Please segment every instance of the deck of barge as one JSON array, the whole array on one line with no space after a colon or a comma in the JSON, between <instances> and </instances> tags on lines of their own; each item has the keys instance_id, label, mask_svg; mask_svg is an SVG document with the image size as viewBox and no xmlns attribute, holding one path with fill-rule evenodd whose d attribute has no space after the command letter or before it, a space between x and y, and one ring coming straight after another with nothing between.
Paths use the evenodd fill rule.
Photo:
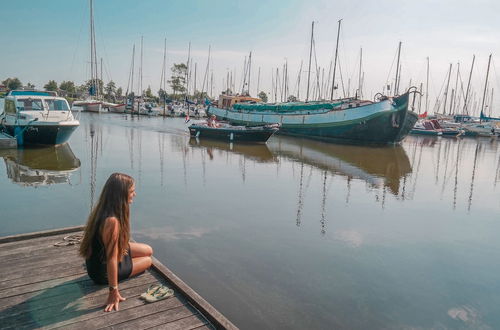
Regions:
<instances>
[{"instance_id":1,"label":"deck of barge","mask_svg":"<svg viewBox=\"0 0 500 330\"><path fill-rule=\"evenodd\" d=\"M0 319L0 328L5 329L19 329L23 328L50 329L56 328L73 329L98 329L105 328L140 329L237 329L232 323L163 265L155 258L153 268L141 275L120 283L120 294L128 299L120 303L120 311L107 313L102 310L108 294L107 287L94 284L86 274L84 262L77 254L78 245L55 247L54 243L62 241L65 236L81 233L82 227L69 228L0 238ZM175 293L173 297L147 305L139 296L149 285L158 281L174 289Z\"/></svg>"}]
</instances>

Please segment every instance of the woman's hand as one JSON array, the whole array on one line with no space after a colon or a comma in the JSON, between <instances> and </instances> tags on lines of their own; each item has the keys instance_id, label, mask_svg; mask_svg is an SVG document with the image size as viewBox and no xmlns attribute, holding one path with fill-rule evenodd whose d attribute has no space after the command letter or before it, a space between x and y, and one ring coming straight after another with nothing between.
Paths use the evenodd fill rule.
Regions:
<instances>
[{"instance_id":1,"label":"woman's hand","mask_svg":"<svg viewBox=\"0 0 500 330\"><path fill-rule=\"evenodd\" d=\"M123 298L120 294L118 290L119 289L113 289L113 290L109 292L108 298L106 304L106 306L104 310L105 312L109 312L113 310L114 308L117 312L119 309L119 303L122 301L126 300L126 298Z\"/></svg>"}]
</instances>

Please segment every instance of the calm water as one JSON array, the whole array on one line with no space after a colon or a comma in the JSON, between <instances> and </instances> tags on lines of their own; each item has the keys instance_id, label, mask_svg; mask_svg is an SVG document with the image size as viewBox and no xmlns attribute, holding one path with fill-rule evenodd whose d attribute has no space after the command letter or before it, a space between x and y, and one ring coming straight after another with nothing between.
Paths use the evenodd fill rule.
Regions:
<instances>
[{"instance_id":1,"label":"calm water","mask_svg":"<svg viewBox=\"0 0 500 330\"><path fill-rule=\"evenodd\" d=\"M376 148L337 145L285 137L274 137L265 145L255 146L190 140L183 119L138 118L122 115L82 113L81 124L66 147L0 151L0 183L1 235L6 235L83 224L107 177L114 171L129 173L136 179L137 195L132 210L133 238L153 245L157 257L237 325L244 329L263 328L323 329L328 328L374 329L384 328L500 328L500 212L499 142L488 139L456 139L408 137L401 146Z\"/></svg>"}]
</instances>

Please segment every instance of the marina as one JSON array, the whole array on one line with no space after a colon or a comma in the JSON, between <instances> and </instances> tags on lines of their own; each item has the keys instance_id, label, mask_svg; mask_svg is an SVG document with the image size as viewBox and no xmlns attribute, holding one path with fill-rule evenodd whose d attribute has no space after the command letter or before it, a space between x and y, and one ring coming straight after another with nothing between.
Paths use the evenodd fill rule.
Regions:
<instances>
[{"instance_id":1,"label":"marina","mask_svg":"<svg viewBox=\"0 0 500 330\"><path fill-rule=\"evenodd\" d=\"M3 3L0 15L1 42L6 51L0 52L0 266L0 329L479 329L500 329L500 239L500 134L499 23L500 2L422 2L262 1L129 1L81 0L61 2L26 0L24 7L13 1Z\"/></svg>"},{"instance_id":2,"label":"marina","mask_svg":"<svg viewBox=\"0 0 500 330\"><path fill-rule=\"evenodd\" d=\"M136 180L138 194L132 208L131 226L134 239L151 245L157 258L239 328L304 328L347 327L364 328L374 324L378 327L389 327L403 324L427 328L438 323L450 328L475 324L497 326L495 307L499 299L491 293L499 286L495 275L500 270L495 262L499 248L496 238L500 173L498 139L492 138L408 136L400 146L369 146L341 145L286 136L272 136L266 144L256 145L190 138L184 119L125 115L80 113L80 126L63 152L25 148L21 154L3 154L0 164L0 187L2 214L1 236L5 236L80 225L84 222L100 188L110 173L117 171L129 172ZM46 180L10 175L14 170L52 177L58 165L64 180ZM36 209L23 207L26 200L43 200ZM36 152L47 152L44 165L39 162ZM65 200L65 211L60 206L60 200Z\"/></svg>"}]
</instances>

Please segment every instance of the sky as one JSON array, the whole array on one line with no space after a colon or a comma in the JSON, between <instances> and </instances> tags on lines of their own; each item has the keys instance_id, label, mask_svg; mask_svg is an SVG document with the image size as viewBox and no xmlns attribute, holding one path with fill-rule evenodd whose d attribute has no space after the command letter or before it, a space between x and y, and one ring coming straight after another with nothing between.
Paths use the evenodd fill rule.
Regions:
<instances>
[{"instance_id":1,"label":"sky","mask_svg":"<svg viewBox=\"0 0 500 330\"><path fill-rule=\"evenodd\" d=\"M257 87L269 94L272 88L273 74L278 67L281 76L284 63L288 62L289 92L303 99L306 93L311 31L311 22L315 22L315 55L312 60L311 85L316 84L318 75L326 95L330 64L334 56L338 20L342 18L336 83L339 87L335 96L341 96L343 89L352 96L358 87L361 48L362 54L363 97L370 99L385 86L394 82L398 43L402 41L401 62L401 90L411 85L426 86L426 63L429 56L429 113L435 110L436 98L443 99L449 67L453 63L449 95L456 82L456 67L460 62L460 79L465 89L474 54L475 62L471 83L475 95L469 102L481 103L486 75L489 54L493 54L488 85L488 96L494 88L493 113L500 116L500 21L497 16L500 11L500 1L488 0L393 1L297 0L278 1L274 0L233 1L225 0L169 0L94 0L97 53L103 60L103 75L105 83L111 79L126 91L132 59L132 46L136 44L135 82L137 82L140 63L140 41L143 36L143 86L157 91L160 85L165 37L167 41L167 66L187 61L189 43L191 43L192 81L196 62L197 74L197 89L201 89L203 77L206 69L209 45L211 49L210 73L214 76L214 96L225 88L227 73L234 74L235 90L241 91L244 59L252 51L250 94L257 95ZM0 80L17 76L23 83L32 82L40 89L49 80L70 80L80 84L89 79L89 0L0 0L0 42ZM300 91L297 86L301 61Z\"/></svg>"}]
</instances>

